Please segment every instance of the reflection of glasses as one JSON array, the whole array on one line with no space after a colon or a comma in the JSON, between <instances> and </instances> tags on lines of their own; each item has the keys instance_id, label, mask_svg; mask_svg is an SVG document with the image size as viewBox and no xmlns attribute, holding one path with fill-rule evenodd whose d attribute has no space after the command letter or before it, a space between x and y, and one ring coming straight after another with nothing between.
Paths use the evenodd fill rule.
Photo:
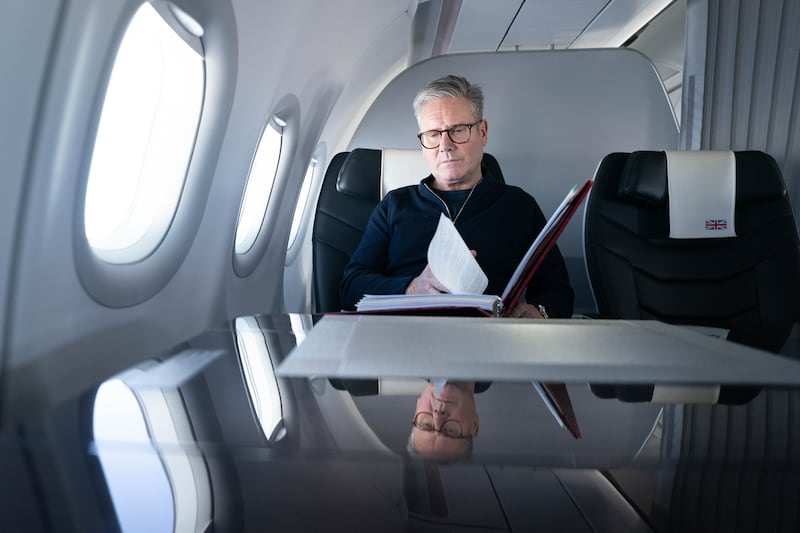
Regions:
<instances>
[{"instance_id":1,"label":"reflection of glasses","mask_svg":"<svg viewBox=\"0 0 800 533\"><path fill-rule=\"evenodd\" d=\"M480 123L480 120L470 124L460 124L444 130L428 130L418 134L419 141L424 148L432 149L440 146L442 134L446 132L449 138L453 143L460 144L468 142L471 136L471 128Z\"/></svg>"},{"instance_id":2,"label":"reflection of glasses","mask_svg":"<svg viewBox=\"0 0 800 533\"><path fill-rule=\"evenodd\" d=\"M462 439L466 438L463 434L461 423L453 419L449 419L444 422L439 429L436 429L432 413L428 412L420 412L415 415L412 423L414 427L423 431L430 432L438 432L449 438Z\"/></svg>"}]
</instances>

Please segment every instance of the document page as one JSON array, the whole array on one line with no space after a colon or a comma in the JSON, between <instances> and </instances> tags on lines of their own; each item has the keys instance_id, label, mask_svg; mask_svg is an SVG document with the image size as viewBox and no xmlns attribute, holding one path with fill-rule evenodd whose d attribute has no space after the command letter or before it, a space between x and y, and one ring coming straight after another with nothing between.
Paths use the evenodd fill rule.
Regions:
<instances>
[{"instance_id":1,"label":"document page","mask_svg":"<svg viewBox=\"0 0 800 533\"><path fill-rule=\"evenodd\" d=\"M473 256L452 222L449 218L441 214L437 229L430 243L428 251L428 261L432 272L440 282L444 284L452 293L482 294L488 285L488 279Z\"/></svg>"}]
</instances>

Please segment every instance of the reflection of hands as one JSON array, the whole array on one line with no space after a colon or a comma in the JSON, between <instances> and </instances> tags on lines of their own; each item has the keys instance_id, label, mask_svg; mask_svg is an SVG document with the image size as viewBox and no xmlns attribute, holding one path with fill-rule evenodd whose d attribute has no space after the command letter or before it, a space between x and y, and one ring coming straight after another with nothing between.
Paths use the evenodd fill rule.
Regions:
<instances>
[{"instance_id":1,"label":"reflection of hands","mask_svg":"<svg viewBox=\"0 0 800 533\"><path fill-rule=\"evenodd\" d=\"M434 275L431 270L429 265L426 266L422 273L411 281L405 291L406 294L439 293L446 293L450 292Z\"/></svg>"},{"instance_id":2,"label":"reflection of hands","mask_svg":"<svg viewBox=\"0 0 800 533\"><path fill-rule=\"evenodd\" d=\"M531 304L519 302L514 308L509 317L514 318L544 318L537 307Z\"/></svg>"}]
</instances>

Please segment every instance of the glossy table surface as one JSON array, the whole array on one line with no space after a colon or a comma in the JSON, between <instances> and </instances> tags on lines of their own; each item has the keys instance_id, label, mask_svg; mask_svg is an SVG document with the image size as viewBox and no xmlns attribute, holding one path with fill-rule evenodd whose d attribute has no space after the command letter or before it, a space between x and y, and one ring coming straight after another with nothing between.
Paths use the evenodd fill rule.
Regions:
<instances>
[{"instance_id":1,"label":"glossy table surface","mask_svg":"<svg viewBox=\"0 0 800 533\"><path fill-rule=\"evenodd\" d=\"M0 531L532 531L800 531L800 389L794 386L797 376L775 377L763 368L800 369L797 326L696 332L716 342L715 352L739 354L743 343L759 347L746 355L753 370L746 382L723 371L706 373L703 380L676 380L693 369L672 369L668 380L621 365L617 381L610 362L593 374L580 365L543 372L540 354L508 376L484 363L519 358L521 340L545 333L540 324L515 323L517 341L497 346L497 353L458 358L456 340L434 345L412 335L393 339L385 354L378 345L375 361L406 355L417 371L404 364L389 364L385 373L370 374L367 364L354 373L303 373L294 366L294 377L279 377L300 358L304 342L323 355L342 349L326 328L345 326L348 318L288 314L239 318L154 357L145 356L127 371L88 382L78 393L48 394L58 402L45 402L6 421L0 441ZM411 444L412 422L420 404L464 382L471 383L462 399L475 410L456 418L462 433L471 432L467 419L478 421L469 452L432 455ZM564 383L581 438L563 429L536 389L540 382ZM597 339L621 326L620 322L560 321L558 335L576 337L590 325ZM446 328L485 328L487 318L452 320ZM380 326L403 332L400 317L380 317ZM621 359L636 362L649 356L627 348ZM559 348L538 349L558 362Z\"/></svg>"}]
</instances>

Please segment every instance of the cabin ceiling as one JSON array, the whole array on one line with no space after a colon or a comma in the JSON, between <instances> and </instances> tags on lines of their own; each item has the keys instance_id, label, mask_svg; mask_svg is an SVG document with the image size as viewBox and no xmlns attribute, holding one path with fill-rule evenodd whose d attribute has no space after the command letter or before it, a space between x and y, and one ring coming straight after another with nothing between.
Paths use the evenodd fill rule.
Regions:
<instances>
[{"instance_id":1,"label":"cabin ceiling","mask_svg":"<svg viewBox=\"0 0 800 533\"><path fill-rule=\"evenodd\" d=\"M673 0L428 0L419 2L415 19L415 32L417 36L427 35L429 40L426 44L432 55L463 52L614 47L620 46L641 30L649 21L675 1ZM435 32L430 31L435 20ZM423 54L417 54L422 60Z\"/></svg>"}]
</instances>

